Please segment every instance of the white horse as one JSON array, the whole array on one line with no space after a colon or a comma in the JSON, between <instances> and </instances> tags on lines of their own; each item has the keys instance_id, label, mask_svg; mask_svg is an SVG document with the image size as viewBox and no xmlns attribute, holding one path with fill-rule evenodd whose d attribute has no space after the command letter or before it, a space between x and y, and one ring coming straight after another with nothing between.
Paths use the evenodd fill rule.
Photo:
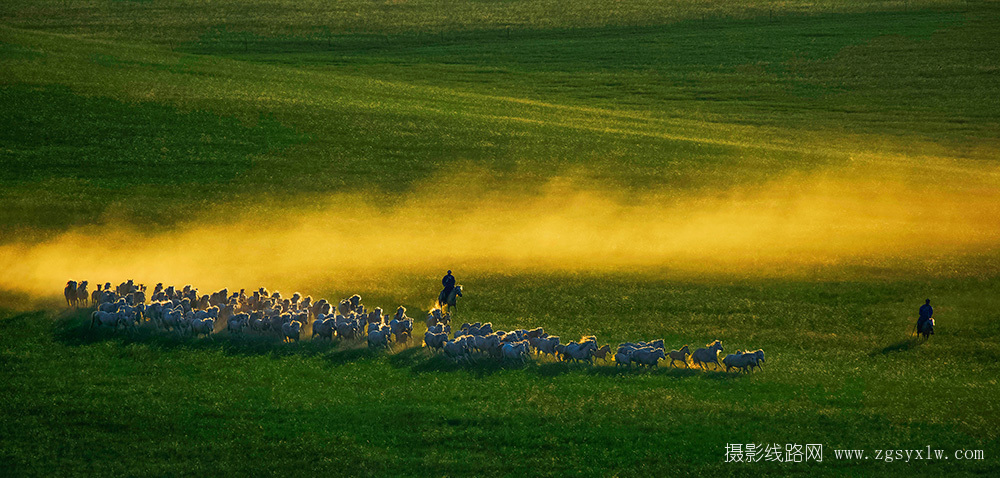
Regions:
<instances>
[{"instance_id":1,"label":"white horse","mask_svg":"<svg viewBox=\"0 0 1000 478\"><path fill-rule=\"evenodd\" d=\"M112 312L96 311L92 313L91 329L96 325L98 326L111 327L116 329L126 321L121 314L117 312Z\"/></svg>"},{"instance_id":2,"label":"white horse","mask_svg":"<svg viewBox=\"0 0 1000 478\"><path fill-rule=\"evenodd\" d=\"M463 295L463 285L456 285L449 294L445 296L444 290L439 294L438 303L438 307L449 312L457 306L457 298ZM443 308L447 307L447 309Z\"/></svg>"},{"instance_id":3,"label":"white horse","mask_svg":"<svg viewBox=\"0 0 1000 478\"><path fill-rule=\"evenodd\" d=\"M718 354L723 351L723 347L721 341L717 340L712 343L707 345L706 348L700 348L694 351L691 355L692 362L702 368L703 370L706 363L714 363L717 369L721 367L718 361Z\"/></svg>"}]
</instances>

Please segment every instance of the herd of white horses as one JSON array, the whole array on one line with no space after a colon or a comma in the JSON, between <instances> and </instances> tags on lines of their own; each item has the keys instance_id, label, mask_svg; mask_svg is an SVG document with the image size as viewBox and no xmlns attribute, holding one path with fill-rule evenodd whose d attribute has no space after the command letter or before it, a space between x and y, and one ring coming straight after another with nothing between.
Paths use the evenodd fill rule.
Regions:
<instances>
[{"instance_id":1,"label":"herd of white horses","mask_svg":"<svg viewBox=\"0 0 1000 478\"><path fill-rule=\"evenodd\" d=\"M369 347L390 349L394 346L406 346L412 337L414 320L406 316L406 309L400 305L393 315L384 314L381 308L367 309L357 294L333 304L325 299L318 300L296 293L289 297L261 288L248 294L244 289L233 293L226 289L203 295L189 285L179 289L158 283L147 298L146 286L129 280L113 287L109 281L89 293L87 281L68 281L63 293L68 307L94 307L89 326L130 330L143 325L166 332L209 337L224 330L231 334L249 333L276 336L287 342L297 342L309 328L313 340L331 340L355 341L366 339ZM746 374L764 365L764 350L740 351L723 356L724 347L719 339L693 351L686 345L676 350L666 351L663 340L622 343L612 355L610 345L599 346L595 336L586 336L564 344L559 337L546 333L542 327L509 331L494 330L491 323L464 323L453 331L449 304L440 304L426 314L423 346L442 353L453 360L468 362L482 358L524 362L534 355L549 356L562 361L594 363L595 358L604 361L613 360L617 366L656 367L662 359L671 366L698 367L704 371L710 363L714 369L737 370Z\"/></svg>"}]
</instances>

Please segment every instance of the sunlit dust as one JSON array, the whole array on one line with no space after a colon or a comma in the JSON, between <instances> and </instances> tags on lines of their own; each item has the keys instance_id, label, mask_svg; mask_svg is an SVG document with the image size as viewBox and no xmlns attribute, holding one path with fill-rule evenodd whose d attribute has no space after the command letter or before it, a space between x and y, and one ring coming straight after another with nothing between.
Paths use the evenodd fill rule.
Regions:
<instances>
[{"instance_id":1,"label":"sunlit dust","mask_svg":"<svg viewBox=\"0 0 1000 478\"><path fill-rule=\"evenodd\" d=\"M9 243L0 247L0 289L48 295L58 294L67 279L90 280L91 284L130 279L143 283L196 284L204 290L225 287L300 289L336 278L362 277L367 273L414 273L452 269L470 271L672 269L696 272L758 275L805 268L828 267L885 261L902 266L928 256L990 252L1000 246L1000 182L995 170L961 168L930 172L913 168L887 173L883 165L784 177L773 182L725 191L637 195L587 186L569 176L554 179L541 190L518 192L492 185L488 172L469 172L457 180L438 178L409 192L407 198L391 207L377 207L356 194L323 198L325 207L296 211L233 213L180 226L170 233L146 234L138 226L97 226L69 231L41 244Z\"/></svg>"}]
</instances>

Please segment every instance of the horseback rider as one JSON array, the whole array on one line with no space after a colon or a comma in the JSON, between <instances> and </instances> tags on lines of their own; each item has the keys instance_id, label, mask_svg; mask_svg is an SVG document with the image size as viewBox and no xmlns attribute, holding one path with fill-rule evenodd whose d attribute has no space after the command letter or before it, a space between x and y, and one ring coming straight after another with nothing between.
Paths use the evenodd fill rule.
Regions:
<instances>
[{"instance_id":1,"label":"horseback rider","mask_svg":"<svg viewBox=\"0 0 1000 478\"><path fill-rule=\"evenodd\" d=\"M444 304L448 299L454 288L456 283L456 279L452 274L452 270L448 270L446 275L442 279L442 284L444 288L439 296L439 304Z\"/></svg>"},{"instance_id":2,"label":"horseback rider","mask_svg":"<svg viewBox=\"0 0 1000 478\"><path fill-rule=\"evenodd\" d=\"M932 320L933 316L933 309L930 303L930 299L926 299L925 304L920 307L919 312L919 316L917 324L917 333L924 333L924 328L928 321ZM933 334L932 330L929 334Z\"/></svg>"}]
</instances>

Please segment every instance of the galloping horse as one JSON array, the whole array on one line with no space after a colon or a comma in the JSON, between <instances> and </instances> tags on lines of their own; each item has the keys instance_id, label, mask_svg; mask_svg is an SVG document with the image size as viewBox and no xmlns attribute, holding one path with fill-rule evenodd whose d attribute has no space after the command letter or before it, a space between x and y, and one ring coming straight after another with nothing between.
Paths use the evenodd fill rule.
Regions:
<instances>
[{"instance_id":1,"label":"galloping horse","mask_svg":"<svg viewBox=\"0 0 1000 478\"><path fill-rule=\"evenodd\" d=\"M457 298L462 296L462 285L456 285L446 298L444 289L439 295L438 302L438 307L447 311L447 312L451 312L452 308L456 308ZM448 309L444 309L446 305Z\"/></svg>"}]
</instances>

